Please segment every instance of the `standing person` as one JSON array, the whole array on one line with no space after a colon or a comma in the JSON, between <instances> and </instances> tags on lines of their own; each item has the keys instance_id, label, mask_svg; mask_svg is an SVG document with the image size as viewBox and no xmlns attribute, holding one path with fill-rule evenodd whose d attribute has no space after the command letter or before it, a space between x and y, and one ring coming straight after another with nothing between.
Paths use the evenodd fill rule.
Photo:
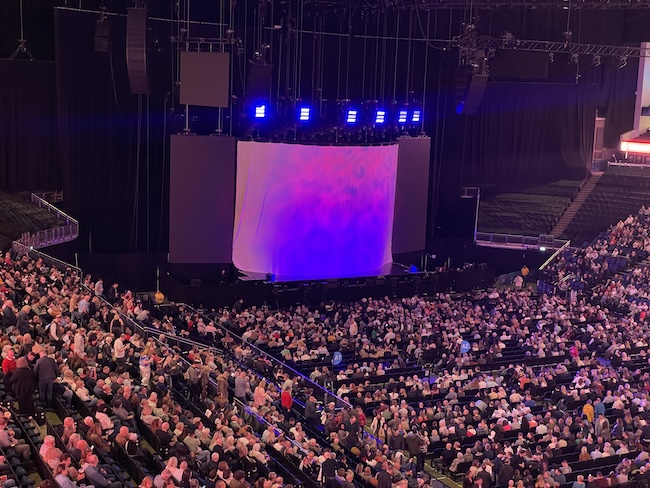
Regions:
<instances>
[{"instance_id":1,"label":"standing person","mask_svg":"<svg viewBox=\"0 0 650 488\"><path fill-rule=\"evenodd\" d=\"M34 374L37 380L40 399L43 404L47 407L51 407L53 392L53 387L55 380L60 374L59 367L54 359L43 352L37 361L34 368Z\"/></svg>"},{"instance_id":2,"label":"standing person","mask_svg":"<svg viewBox=\"0 0 650 488\"><path fill-rule=\"evenodd\" d=\"M73 349L75 354L80 358L85 360L86 354L86 346L85 333L85 329L81 328L78 328L73 341Z\"/></svg>"},{"instance_id":3,"label":"standing person","mask_svg":"<svg viewBox=\"0 0 650 488\"><path fill-rule=\"evenodd\" d=\"M34 404L32 398L32 394L36 389L36 385L33 374L26 357L20 357L16 363L16 369L11 377L10 382L12 385L14 394L19 404L19 413L32 416L35 412Z\"/></svg>"},{"instance_id":4,"label":"standing person","mask_svg":"<svg viewBox=\"0 0 650 488\"><path fill-rule=\"evenodd\" d=\"M32 308L28 305L24 305L21 309L17 316L17 327L20 334L23 335L30 333L32 328L30 322L30 318L29 314Z\"/></svg>"},{"instance_id":5,"label":"standing person","mask_svg":"<svg viewBox=\"0 0 650 488\"><path fill-rule=\"evenodd\" d=\"M123 372L126 361L126 351L129 345L125 344L126 339L126 335L122 333L114 342L113 358L117 366L118 372Z\"/></svg>"},{"instance_id":6,"label":"standing person","mask_svg":"<svg viewBox=\"0 0 650 488\"><path fill-rule=\"evenodd\" d=\"M151 375L151 350L148 348L141 353L139 360L139 367L142 385L148 385L150 381Z\"/></svg>"},{"instance_id":7,"label":"standing person","mask_svg":"<svg viewBox=\"0 0 650 488\"><path fill-rule=\"evenodd\" d=\"M113 304L120 298L119 286L118 283L114 283L110 289L109 288L108 296L109 302Z\"/></svg>"},{"instance_id":8,"label":"standing person","mask_svg":"<svg viewBox=\"0 0 650 488\"><path fill-rule=\"evenodd\" d=\"M291 410L293 403L293 399L291 393L291 388L289 387L285 387L282 392L281 395L281 403L282 407L289 411Z\"/></svg>"},{"instance_id":9,"label":"standing person","mask_svg":"<svg viewBox=\"0 0 650 488\"><path fill-rule=\"evenodd\" d=\"M17 317L15 312L13 308L13 300L6 300L3 305L2 312L2 321L4 328L10 327L11 326L15 326L17 322Z\"/></svg>"},{"instance_id":10,"label":"standing person","mask_svg":"<svg viewBox=\"0 0 650 488\"><path fill-rule=\"evenodd\" d=\"M11 378L16 368L15 350L9 349L7 352L5 357L2 362L3 382L4 380L5 388L6 390L10 390L10 382Z\"/></svg>"},{"instance_id":11,"label":"standing person","mask_svg":"<svg viewBox=\"0 0 650 488\"><path fill-rule=\"evenodd\" d=\"M104 291L104 286L103 279L99 278L95 284L94 291L96 296L103 297Z\"/></svg>"},{"instance_id":12,"label":"standing person","mask_svg":"<svg viewBox=\"0 0 650 488\"><path fill-rule=\"evenodd\" d=\"M247 392L250 387L249 381L247 376L245 372L241 371L235 379L234 389L234 393L235 397L245 404L247 400Z\"/></svg>"}]
</instances>

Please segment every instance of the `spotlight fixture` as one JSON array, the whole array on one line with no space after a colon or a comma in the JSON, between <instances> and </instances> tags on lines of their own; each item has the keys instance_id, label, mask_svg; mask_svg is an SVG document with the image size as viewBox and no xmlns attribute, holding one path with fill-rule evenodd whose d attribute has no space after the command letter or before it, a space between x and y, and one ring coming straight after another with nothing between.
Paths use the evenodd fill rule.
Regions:
<instances>
[{"instance_id":1,"label":"spotlight fixture","mask_svg":"<svg viewBox=\"0 0 650 488\"><path fill-rule=\"evenodd\" d=\"M266 116L266 105L258 105L256 106L255 107L255 118L260 119L265 118Z\"/></svg>"},{"instance_id":2,"label":"spotlight fixture","mask_svg":"<svg viewBox=\"0 0 650 488\"><path fill-rule=\"evenodd\" d=\"M412 113L411 122L414 123L420 123L421 119L421 110L414 110Z\"/></svg>"},{"instance_id":3,"label":"spotlight fixture","mask_svg":"<svg viewBox=\"0 0 650 488\"><path fill-rule=\"evenodd\" d=\"M357 122L358 110L354 109L350 109L347 111L346 122L346 123L351 124L353 124Z\"/></svg>"},{"instance_id":4,"label":"spotlight fixture","mask_svg":"<svg viewBox=\"0 0 650 488\"><path fill-rule=\"evenodd\" d=\"M299 111L299 120L302 121L309 121L310 119L311 111L310 107L301 107Z\"/></svg>"},{"instance_id":5,"label":"spotlight fixture","mask_svg":"<svg viewBox=\"0 0 650 488\"><path fill-rule=\"evenodd\" d=\"M599 55L594 55L592 61L592 65L593 67L597 67L601 65L601 56Z\"/></svg>"},{"instance_id":6,"label":"spotlight fixture","mask_svg":"<svg viewBox=\"0 0 650 488\"><path fill-rule=\"evenodd\" d=\"M406 124L408 115L408 111L406 110L400 110L398 113L398 124Z\"/></svg>"},{"instance_id":7,"label":"spotlight fixture","mask_svg":"<svg viewBox=\"0 0 650 488\"><path fill-rule=\"evenodd\" d=\"M549 63L553 63L554 61L554 53L550 52L552 53L549 53L548 63L549 61Z\"/></svg>"},{"instance_id":8,"label":"spotlight fixture","mask_svg":"<svg viewBox=\"0 0 650 488\"><path fill-rule=\"evenodd\" d=\"M571 55L571 63L574 64L578 64L579 62L579 55L574 53L574 54Z\"/></svg>"},{"instance_id":9,"label":"spotlight fixture","mask_svg":"<svg viewBox=\"0 0 650 488\"><path fill-rule=\"evenodd\" d=\"M627 61L628 57L626 56L621 56L619 59L618 65L618 69L621 69L627 66Z\"/></svg>"},{"instance_id":10,"label":"spotlight fixture","mask_svg":"<svg viewBox=\"0 0 650 488\"><path fill-rule=\"evenodd\" d=\"M386 110L377 110L376 113L375 120L375 124L377 125L381 125L385 123L386 114Z\"/></svg>"}]
</instances>

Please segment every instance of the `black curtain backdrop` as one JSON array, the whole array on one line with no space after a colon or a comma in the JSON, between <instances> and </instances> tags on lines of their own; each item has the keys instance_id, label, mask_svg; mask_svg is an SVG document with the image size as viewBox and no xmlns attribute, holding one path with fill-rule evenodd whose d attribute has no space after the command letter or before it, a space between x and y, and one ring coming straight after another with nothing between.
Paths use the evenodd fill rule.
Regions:
<instances>
[{"instance_id":1,"label":"black curtain backdrop","mask_svg":"<svg viewBox=\"0 0 650 488\"><path fill-rule=\"evenodd\" d=\"M40 190L52 190L61 188L59 156L57 145L57 131L55 73L54 64L50 62L35 62L19 60L0 60L0 189L7 191Z\"/></svg>"},{"instance_id":2,"label":"black curtain backdrop","mask_svg":"<svg viewBox=\"0 0 650 488\"><path fill-rule=\"evenodd\" d=\"M589 56L581 56L577 67L567 56L555 55L555 62L541 68L542 56L536 55L529 69L547 73L548 85L490 82L481 110L476 116L458 116L454 111L456 53L430 48L423 42L393 41L394 37L421 37L426 31L433 40L459 35L462 23L471 19L467 10L395 13L357 12L349 19L346 11L335 9L324 14L304 16L303 50L294 49L296 36L286 36L286 28L273 30L270 61L274 63L272 94L286 95L286 86L300 86L299 96L307 102L317 95L321 79L323 98L375 99L387 107L394 98L399 104L411 96L425 100L424 131L433 138L430 176L429 237L435 232L436 213L452 211L462 184L550 180L580 175L590 157L595 111L606 117L605 144L615 148L620 134L631 129L636 78L636 60L629 59L627 68L617 69L617 59L603 58L601 66L593 67ZM82 236L78 242L82 251L129 251L166 250L168 230L168 134L178 132L185 124L170 81L173 68L169 40L175 33L169 23L149 21L151 96L140 99L130 93L125 69L125 16L111 16L111 53L94 53L95 24L100 15L52 7L66 4L65 0L24 0L26 45L38 60L56 61L56 69L29 66L39 74L24 72L18 63L0 71L0 189L65 189L65 209L80 219ZM636 45L647 38L650 11L572 10L570 20L565 9L503 9L478 11L480 34L498 37L508 30L518 39L562 40L568 23L575 42ZM253 40L256 0L239 1L235 21L237 35L243 38L243 54L236 56L234 94L241 100L248 61L259 47ZM18 0L0 0L0 57L9 57L19 43ZM198 135L215 131L215 111L191 108L191 127ZM192 2L193 17L215 21L218 10L203 2ZM173 12L174 1L160 1L149 4L151 17L164 17ZM30 124L25 114L40 108L54 115ZM128 0L107 0L109 10L125 11ZM195 36L217 37L206 26L193 26ZM273 24L283 25L284 10L274 9ZM99 7L101 0L84 0L84 8ZM324 29L337 35L320 37L309 32ZM298 64L303 72L295 81L292 68ZM319 45L325 45L321 61ZM428 56L427 74L424 60Z\"/></svg>"},{"instance_id":3,"label":"black curtain backdrop","mask_svg":"<svg viewBox=\"0 0 650 488\"><path fill-rule=\"evenodd\" d=\"M123 18L111 18L111 53L94 53L95 15L56 9L55 14L55 40L60 152L64 164L62 173L66 195L65 205L73 215L77 216L82 226L82 241L92 240L97 244L110 239L115 249L127 249L130 233L129 209L133 206L136 175L134 156L136 117L135 100L129 95L123 58L124 40L116 31L124 31L125 23Z\"/></svg>"},{"instance_id":4,"label":"black curtain backdrop","mask_svg":"<svg viewBox=\"0 0 650 488\"><path fill-rule=\"evenodd\" d=\"M98 53L93 50L97 14L55 9L56 78L59 128L59 144L66 197L65 207L81 221L80 246L82 250L115 251L155 250L164 247L161 216L164 210L160 200L166 192L162 187L165 181L163 154L166 148L163 132L164 116L162 112L166 74L155 76L158 59L154 56L152 63L153 91L151 97L131 95L126 70L125 37L126 17L110 17L110 53Z\"/></svg>"},{"instance_id":5,"label":"black curtain backdrop","mask_svg":"<svg viewBox=\"0 0 650 488\"><path fill-rule=\"evenodd\" d=\"M457 117L448 134L447 147L451 153L458 155L457 163L462 167L462 178L465 184L544 181L584 176L586 164L590 157L597 103L597 87L585 85L514 83L498 83L490 82L487 87L479 111L476 115Z\"/></svg>"}]
</instances>

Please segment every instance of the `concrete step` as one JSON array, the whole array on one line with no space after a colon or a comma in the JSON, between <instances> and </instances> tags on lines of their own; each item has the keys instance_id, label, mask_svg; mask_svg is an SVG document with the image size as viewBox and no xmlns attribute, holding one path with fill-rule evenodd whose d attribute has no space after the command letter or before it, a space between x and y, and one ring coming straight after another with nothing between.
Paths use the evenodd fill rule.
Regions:
<instances>
[{"instance_id":1,"label":"concrete step","mask_svg":"<svg viewBox=\"0 0 650 488\"><path fill-rule=\"evenodd\" d=\"M582 187L572 202L565 210L558 220L550 234L556 238L560 237L565 231L588 197L596 186L603 174L604 173L591 173L589 178Z\"/></svg>"}]
</instances>

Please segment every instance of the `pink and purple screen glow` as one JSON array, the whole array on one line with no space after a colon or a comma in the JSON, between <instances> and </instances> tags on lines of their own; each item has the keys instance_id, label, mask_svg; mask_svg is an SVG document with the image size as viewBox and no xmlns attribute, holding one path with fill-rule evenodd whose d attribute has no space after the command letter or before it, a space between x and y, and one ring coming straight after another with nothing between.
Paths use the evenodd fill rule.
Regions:
<instances>
[{"instance_id":1,"label":"pink and purple screen glow","mask_svg":"<svg viewBox=\"0 0 650 488\"><path fill-rule=\"evenodd\" d=\"M259 273L274 273L278 279L313 279L370 275L392 261L391 247L396 183L398 146L311 146L240 141L238 145L235 226L233 242L233 262L240 270Z\"/></svg>"}]
</instances>

